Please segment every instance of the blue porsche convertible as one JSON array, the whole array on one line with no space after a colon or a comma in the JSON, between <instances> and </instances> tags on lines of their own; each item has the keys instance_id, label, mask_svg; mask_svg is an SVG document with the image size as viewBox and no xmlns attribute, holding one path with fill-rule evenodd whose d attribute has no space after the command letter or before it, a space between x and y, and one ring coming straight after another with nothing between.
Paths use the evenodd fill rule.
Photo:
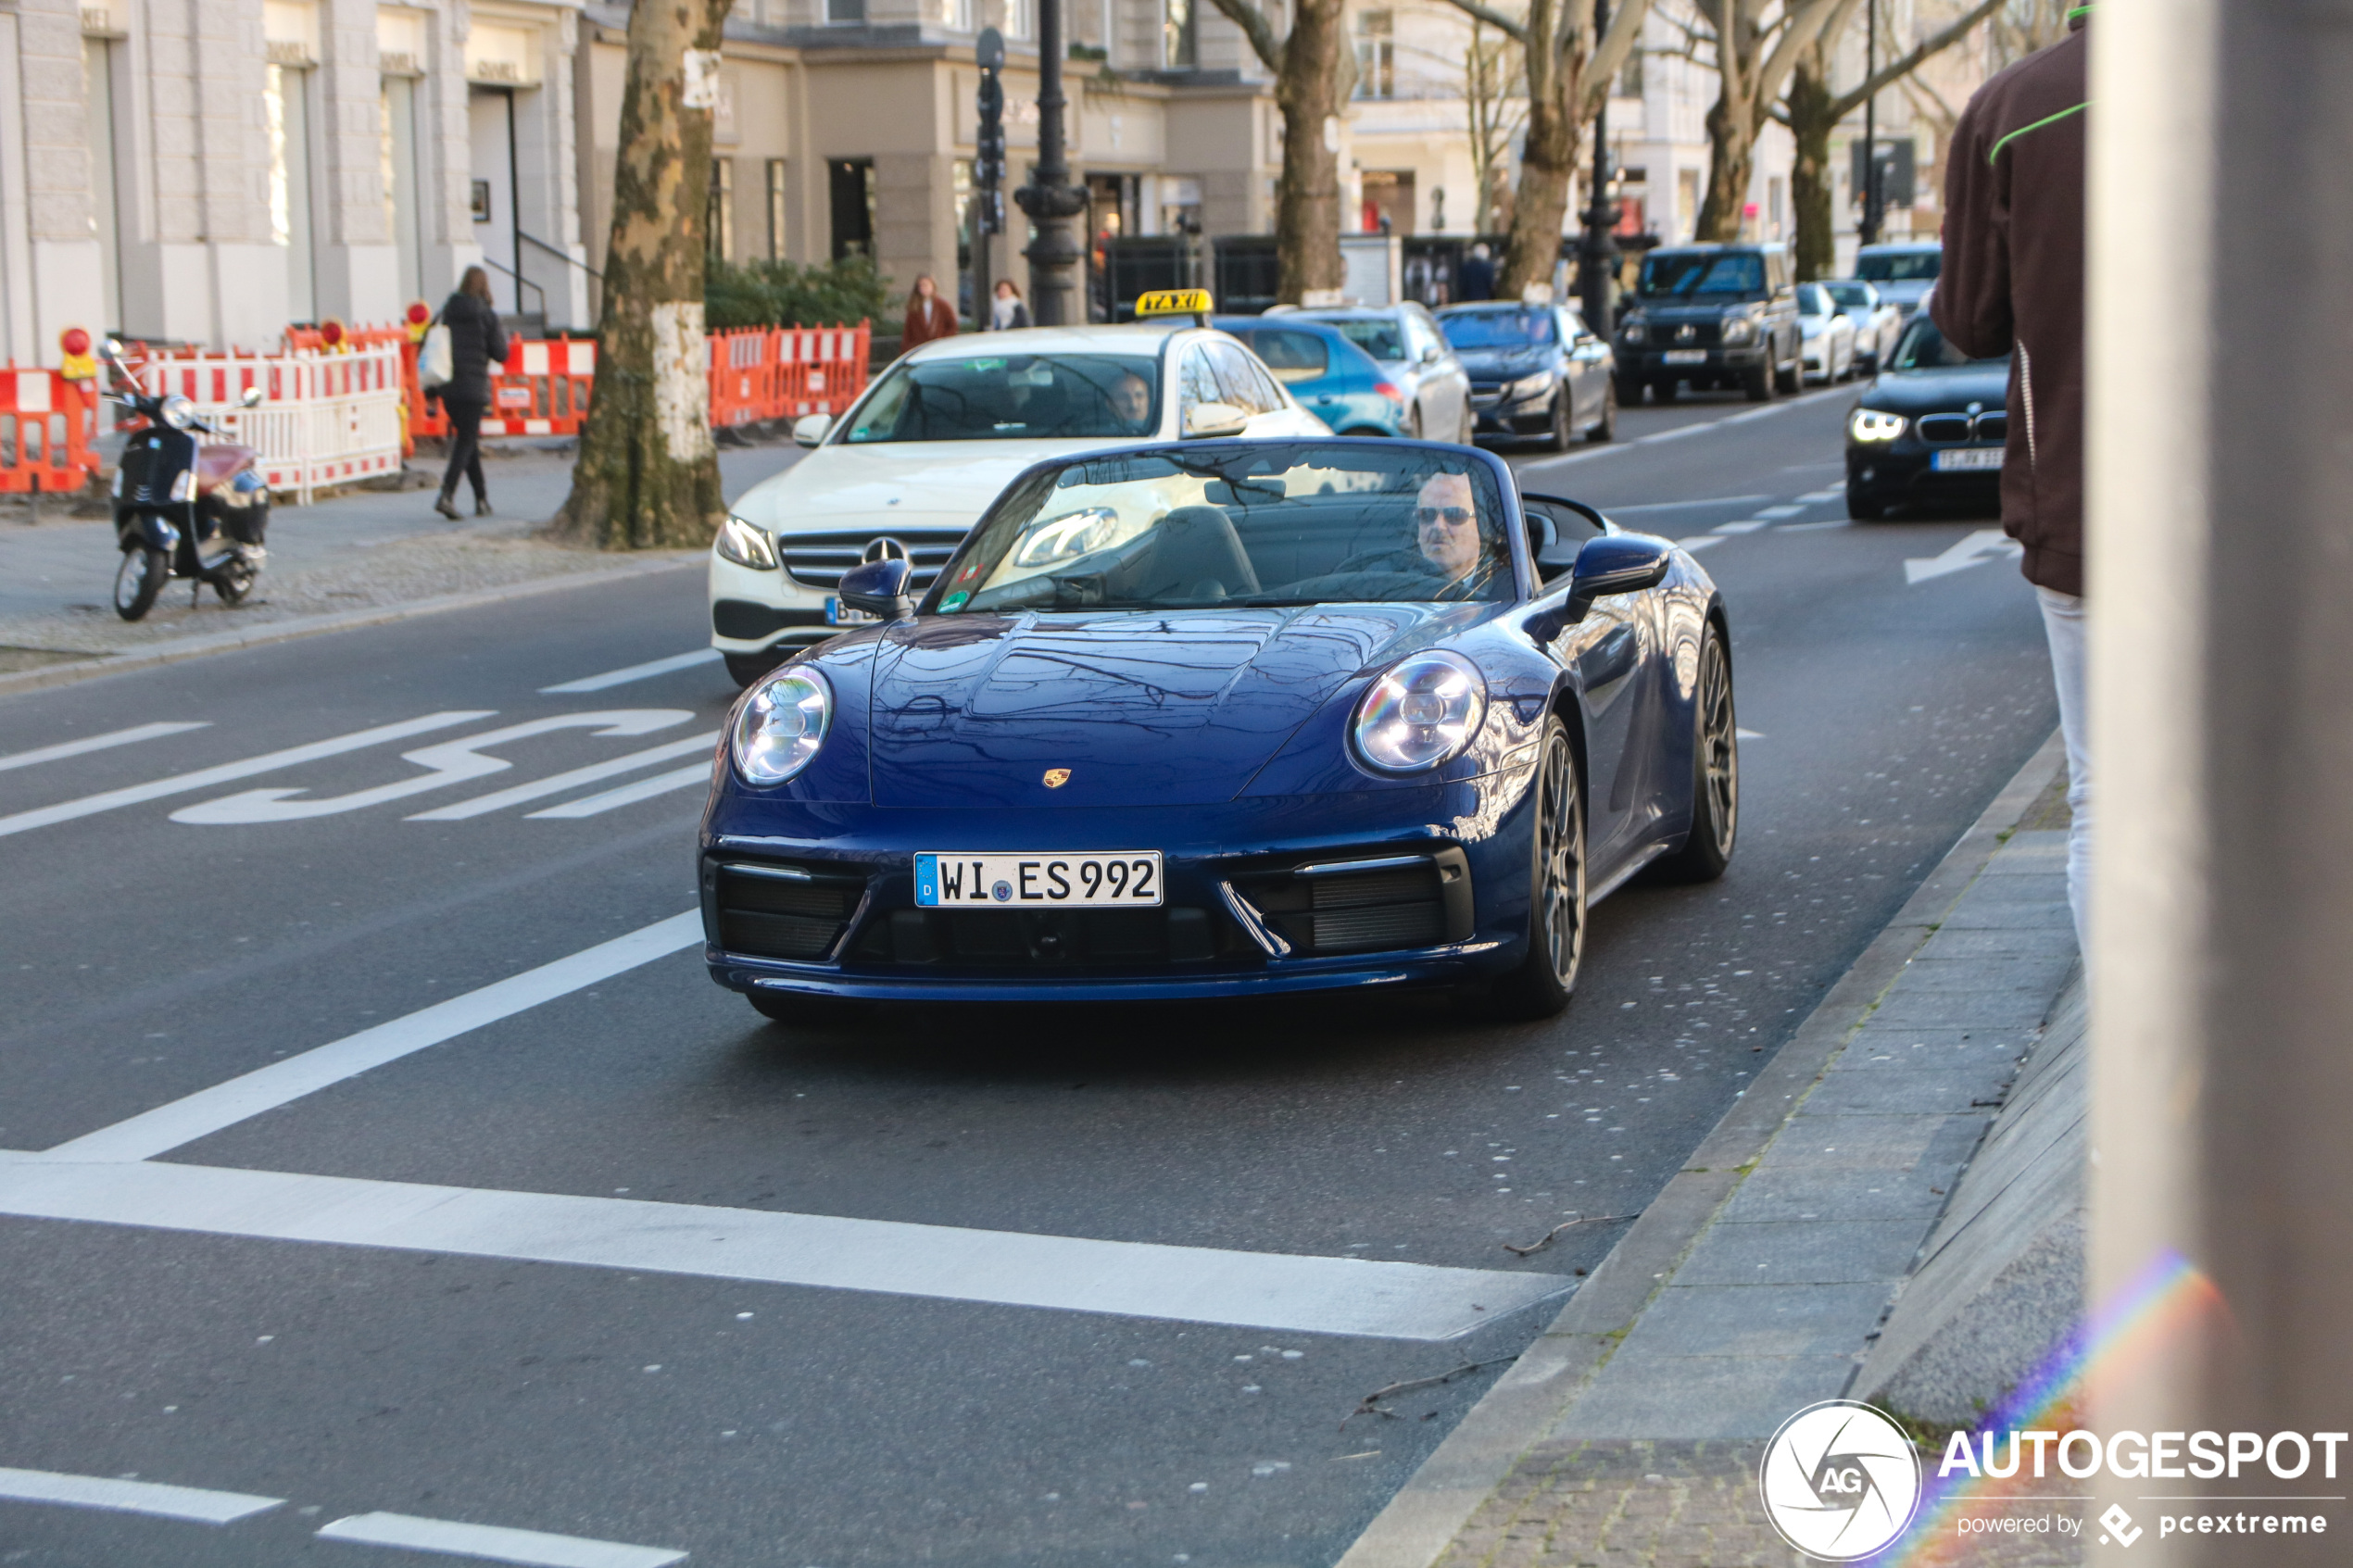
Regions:
<instances>
[{"instance_id":1,"label":"blue porsche convertible","mask_svg":"<svg viewBox=\"0 0 2353 1568\"><path fill-rule=\"evenodd\" d=\"M1490 1015L1541 1018L1565 1007L1578 977L1591 905L1640 872L1691 882L1720 876L1735 844L1739 779L1728 626L1718 591L1692 558L1667 541L1626 533L1579 502L1520 494L1501 459L1457 445L1327 439L1160 444L1041 462L1009 484L916 603L905 560L875 560L844 575L839 593L880 621L816 646L749 687L731 716L698 848L710 972L770 1018L791 1022L861 1001L1201 998L1377 986L1447 987Z\"/></svg>"}]
</instances>

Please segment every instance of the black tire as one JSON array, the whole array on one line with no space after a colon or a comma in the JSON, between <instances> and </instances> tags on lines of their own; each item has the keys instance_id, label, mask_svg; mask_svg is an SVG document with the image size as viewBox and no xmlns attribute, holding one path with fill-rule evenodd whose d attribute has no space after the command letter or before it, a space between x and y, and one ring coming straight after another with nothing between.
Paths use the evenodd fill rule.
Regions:
<instances>
[{"instance_id":1,"label":"black tire","mask_svg":"<svg viewBox=\"0 0 2353 1568\"><path fill-rule=\"evenodd\" d=\"M1600 419L1585 432L1588 443L1600 444L1612 442L1616 437L1618 408L1618 395L1615 380L1604 384L1604 404Z\"/></svg>"},{"instance_id":2,"label":"black tire","mask_svg":"<svg viewBox=\"0 0 2353 1568\"><path fill-rule=\"evenodd\" d=\"M1768 361L1743 372L1742 385L1747 400L1753 403L1768 403L1773 400L1778 385L1778 372Z\"/></svg>"},{"instance_id":3,"label":"black tire","mask_svg":"<svg viewBox=\"0 0 2353 1568\"><path fill-rule=\"evenodd\" d=\"M113 590L114 608L120 618L127 621L139 621L152 608L170 575L170 556L163 550L133 546L123 551Z\"/></svg>"},{"instance_id":4,"label":"black tire","mask_svg":"<svg viewBox=\"0 0 2353 1568\"><path fill-rule=\"evenodd\" d=\"M259 569L244 557L236 557L220 566L208 579L222 603L233 606L242 603L250 594L258 578Z\"/></svg>"},{"instance_id":5,"label":"black tire","mask_svg":"<svg viewBox=\"0 0 2353 1568\"><path fill-rule=\"evenodd\" d=\"M1730 862L1737 834L1739 797L1738 734L1730 659L1721 631L1710 621L1701 650L1694 713L1694 745L1692 825L1683 847L1657 862L1659 880L1677 883L1705 883L1720 878Z\"/></svg>"},{"instance_id":6,"label":"black tire","mask_svg":"<svg viewBox=\"0 0 2353 1568\"><path fill-rule=\"evenodd\" d=\"M872 1015L875 1003L770 991L754 990L746 996L753 1009L768 1021L787 1026L820 1030L840 1029L862 1022Z\"/></svg>"},{"instance_id":7,"label":"black tire","mask_svg":"<svg viewBox=\"0 0 2353 1568\"><path fill-rule=\"evenodd\" d=\"M1556 716L1547 721L1540 754L1531 847L1529 950L1520 966L1494 982L1491 989L1471 1005L1487 1017L1525 1021L1554 1017L1567 1006L1580 969L1587 927L1585 815L1580 777L1567 729Z\"/></svg>"},{"instance_id":8,"label":"black tire","mask_svg":"<svg viewBox=\"0 0 2353 1568\"><path fill-rule=\"evenodd\" d=\"M1563 381L1552 406L1550 426L1544 443L1548 449L1557 452L1567 451L1574 441L1572 388L1568 382Z\"/></svg>"},{"instance_id":9,"label":"black tire","mask_svg":"<svg viewBox=\"0 0 2353 1568\"><path fill-rule=\"evenodd\" d=\"M1651 383L1651 391L1654 400L1661 405L1673 404L1680 395L1680 383L1674 379Z\"/></svg>"},{"instance_id":10,"label":"black tire","mask_svg":"<svg viewBox=\"0 0 2353 1568\"><path fill-rule=\"evenodd\" d=\"M1886 520L1890 511L1888 505L1868 492L1859 490L1850 484L1847 489L1845 498L1847 515L1851 520L1862 521L1879 521Z\"/></svg>"},{"instance_id":11,"label":"black tire","mask_svg":"<svg viewBox=\"0 0 2353 1568\"><path fill-rule=\"evenodd\" d=\"M1775 378L1776 390L1782 395L1796 395L1803 392L1805 382L1803 358L1802 350L1793 355L1784 370L1778 371Z\"/></svg>"},{"instance_id":12,"label":"black tire","mask_svg":"<svg viewBox=\"0 0 2353 1568\"><path fill-rule=\"evenodd\" d=\"M779 650L764 650L755 654L723 653L723 659L727 672L739 687L748 687L783 661L784 654Z\"/></svg>"}]
</instances>

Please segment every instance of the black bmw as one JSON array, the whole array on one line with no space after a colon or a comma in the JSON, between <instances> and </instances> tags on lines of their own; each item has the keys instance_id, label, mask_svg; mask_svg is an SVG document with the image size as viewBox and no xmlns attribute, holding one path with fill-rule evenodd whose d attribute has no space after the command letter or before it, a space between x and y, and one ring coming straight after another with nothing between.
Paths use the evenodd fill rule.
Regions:
<instances>
[{"instance_id":1,"label":"black bmw","mask_svg":"<svg viewBox=\"0 0 2353 1568\"><path fill-rule=\"evenodd\" d=\"M2006 435L2008 358L1969 359L1949 345L1925 308L1912 315L1887 366L1869 384L1847 420L1846 496L1849 517L1863 521L1882 521L1898 508L1915 507L1997 512Z\"/></svg>"}]
</instances>

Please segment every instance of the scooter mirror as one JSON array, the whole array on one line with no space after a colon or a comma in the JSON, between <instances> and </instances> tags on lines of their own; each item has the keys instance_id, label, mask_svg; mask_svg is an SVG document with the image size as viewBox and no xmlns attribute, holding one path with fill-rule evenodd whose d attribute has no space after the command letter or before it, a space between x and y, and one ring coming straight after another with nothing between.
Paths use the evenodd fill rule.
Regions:
<instances>
[{"instance_id":1,"label":"scooter mirror","mask_svg":"<svg viewBox=\"0 0 2353 1568\"><path fill-rule=\"evenodd\" d=\"M240 407L250 409L257 407L264 400L261 389L256 386L249 386L240 395L239 401Z\"/></svg>"},{"instance_id":2,"label":"scooter mirror","mask_svg":"<svg viewBox=\"0 0 2353 1568\"><path fill-rule=\"evenodd\" d=\"M110 362L120 362L122 352L122 346L120 341L110 337L103 341L100 350L101 357Z\"/></svg>"}]
</instances>

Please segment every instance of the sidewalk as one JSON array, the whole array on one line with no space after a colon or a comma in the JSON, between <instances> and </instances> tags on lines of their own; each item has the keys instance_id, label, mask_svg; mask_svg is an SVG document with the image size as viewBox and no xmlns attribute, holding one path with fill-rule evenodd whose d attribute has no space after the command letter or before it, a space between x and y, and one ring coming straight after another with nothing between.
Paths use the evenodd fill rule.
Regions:
<instances>
[{"instance_id":1,"label":"sidewalk","mask_svg":"<svg viewBox=\"0 0 2353 1568\"><path fill-rule=\"evenodd\" d=\"M232 608L207 589L192 607L189 584L170 583L152 612L139 623L123 622L111 608L109 594L119 558L111 521L68 518L62 498L44 499L41 522L28 522L22 505L0 511L0 674L277 622L497 589L561 576L609 571L628 556L560 546L528 537L569 494L573 453L570 442L508 445L484 454L485 477L496 517L453 522L433 511L434 490L352 491L308 507L274 506L270 521L268 567L254 599ZM723 492L730 498L796 462L802 450L786 440L767 445L720 448ZM438 460L421 453L410 467L437 480Z\"/></svg>"},{"instance_id":2,"label":"sidewalk","mask_svg":"<svg viewBox=\"0 0 2353 1568\"><path fill-rule=\"evenodd\" d=\"M2063 779L2055 743L2040 752L1924 884L1535 1344L1343 1558L1340 1568L1613 1568L1805 1563L1766 1523L1755 1481L1765 1441L1793 1413L1820 1399L1863 1397L1856 1384L1895 1298L1939 1224L2007 1095L2057 1013L2070 1051L2082 1032L2081 983L2066 896ZM2028 1536L1941 1560L2016 1568L2076 1562L2081 1543Z\"/></svg>"}]
</instances>

